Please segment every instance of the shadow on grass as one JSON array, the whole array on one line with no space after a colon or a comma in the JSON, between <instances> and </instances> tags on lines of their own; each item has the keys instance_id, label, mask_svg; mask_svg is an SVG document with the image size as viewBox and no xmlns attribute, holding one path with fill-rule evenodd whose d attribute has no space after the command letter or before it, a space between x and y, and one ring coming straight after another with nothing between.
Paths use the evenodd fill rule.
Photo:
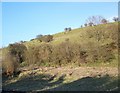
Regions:
<instances>
[{"instance_id":1,"label":"shadow on grass","mask_svg":"<svg viewBox=\"0 0 120 93\"><path fill-rule=\"evenodd\" d=\"M62 84L64 80L64 77L66 76L62 75L63 76L59 77L57 81L52 82L50 81L53 81L54 78L56 78L56 76L52 76L47 74L43 75L45 74L41 74L41 75L32 76L24 78L21 79L17 81L12 83L6 84L5 83L8 79L4 77L3 76L3 80L2 84L3 82L3 87L2 87L4 91L41 91L45 89L47 90L49 88L53 86Z\"/></svg>"},{"instance_id":2,"label":"shadow on grass","mask_svg":"<svg viewBox=\"0 0 120 93\"><path fill-rule=\"evenodd\" d=\"M113 78L108 76L109 75L105 75L105 76L99 78L97 77L87 77L74 81L70 83L65 84L55 88L48 90L51 91L58 91L56 90L65 91L118 91L118 79Z\"/></svg>"},{"instance_id":3,"label":"shadow on grass","mask_svg":"<svg viewBox=\"0 0 120 93\"><path fill-rule=\"evenodd\" d=\"M4 84L5 81L3 81L3 90L6 91L4 90L15 91L32 91L29 93L36 91L118 91L118 80L115 78L111 77L107 75L106 75L102 77L88 77L82 78L78 80L74 81L70 83L63 83L65 77L64 75L60 77L59 78L57 81L51 82L56 76L46 75L39 75L37 76L29 77L21 79L20 80L13 83L12 83L5 85Z\"/></svg>"}]
</instances>

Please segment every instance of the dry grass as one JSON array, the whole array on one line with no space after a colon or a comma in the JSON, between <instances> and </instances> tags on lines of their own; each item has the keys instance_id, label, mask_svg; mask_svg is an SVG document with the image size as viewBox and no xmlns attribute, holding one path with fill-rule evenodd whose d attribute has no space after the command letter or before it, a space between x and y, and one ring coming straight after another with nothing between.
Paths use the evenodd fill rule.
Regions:
<instances>
[{"instance_id":1,"label":"dry grass","mask_svg":"<svg viewBox=\"0 0 120 93\"><path fill-rule=\"evenodd\" d=\"M7 90L11 89L10 90L29 91L38 91L47 90L45 91L52 90L64 90L73 91L71 90L80 91L87 91L85 90L92 91L99 91L110 90L108 91L117 90L118 88L118 67L117 69L118 63L117 54L119 53L115 50L117 50L118 49L114 50L114 54L116 58L116 59L111 62L107 63L103 62L100 60L99 59L100 62L93 63L93 62L85 64L76 65L73 63L67 65L69 66L65 67L57 67L59 68L53 67L37 67L35 66L28 70L25 66L25 69L27 70L23 70L17 77L10 78L10 79L3 77L3 89ZM110 24L105 24L99 25L95 27L89 27L74 29L66 34L63 33L65 32L58 33L53 35L53 39L55 39L48 44L51 45L55 46L60 44L65 41L66 38L68 38L70 42L75 43L82 45L82 48L87 48L85 49L91 50L90 47L94 49L94 45L103 45L110 44L111 42L115 42L115 40L118 40L113 38L112 35L116 35L117 30L117 23L108 23ZM26 48L38 47L43 44L43 45L47 44L43 42L39 42L38 40L34 40L32 41L27 42L23 43L28 47ZM98 43L97 38L94 34L96 34L90 31L99 30L103 33L105 32L107 36L107 37L110 36L109 38L105 39L101 39ZM30 57L33 57L33 53L31 53ZM90 44L91 41L91 44L94 44L93 47ZM92 33L90 35L89 32L91 32ZM116 33L111 33L111 32L115 32ZM93 34L93 37L90 36ZM31 60L30 60L30 61L34 62Z\"/></svg>"},{"instance_id":2,"label":"dry grass","mask_svg":"<svg viewBox=\"0 0 120 93\"><path fill-rule=\"evenodd\" d=\"M60 91L60 90L64 91L68 90L66 91L86 91L86 89L89 91L94 91L107 90L111 91L110 90L118 89L117 83L118 77L117 79L118 73L118 69L114 67L115 68L107 67L78 67L74 68L64 67L56 68L50 67L42 68L42 67L36 69L22 72L18 77L15 77L11 79L7 80L3 80L3 89L8 90L25 91L43 91L43 90L47 91L51 90Z\"/></svg>"}]
</instances>

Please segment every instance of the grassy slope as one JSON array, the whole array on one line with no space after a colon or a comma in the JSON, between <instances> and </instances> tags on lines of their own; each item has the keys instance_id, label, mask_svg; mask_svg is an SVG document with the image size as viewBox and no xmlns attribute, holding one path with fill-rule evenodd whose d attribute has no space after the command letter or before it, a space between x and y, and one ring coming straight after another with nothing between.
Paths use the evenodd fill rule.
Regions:
<instances>
[{"instance_id":1,"label":"grassy slope","mask_svg":"<svg viewBox=\"0 0 120 93\"><path fill-rule=\"evenodd\" d=\"M67 91L73 90L86 91L86 89L89 91L98 91L109 90L109 91L118 89L118 84L117 86L118 80L117 76L118 72L117 69L118 63L117 65L117 60L113 60L115 61L108 64L102 63L96 63L82 64L82 67L75 68L73 67L56 68L51 70L46 70L44 67L45 71L42 71L39 69L29 71L25 71L21 73L18 77L15 77L10 79L4 80L6 78L3 78L3 89L9 89L23 91L28 91L32 90L32 91L51 90L69 90ZM81 45L90 42L94 42L98 44L104 44L112 42L112 40L110 39L102 40L99 42L97 42L95 38L90 38L88 37L89 33L89 31L93 31L90 29L98 29L96 30L102 29L107 32L109 31L108 27L111 26L117 25L117 23L108 23L110 24L105 24L99 25L95 27L87 27L75 29L65 34L63 32L52 35L54 36L54 40L49 43L53 45L59 44L64 41L65 41L66 38L69 38L70 41L74 43L80 43ZM32 46L38 46L42 44L44 44L44 42L42 42L42 43L37 40L33 40L33 41L26 42L24 43L27 47ZM75 72L71 75L67 74L70 73L71 71ZM116 56L117 54L117 49L115 52ZM60 70L62 74L63 72L63 75L60 74ZM111 73L113 74L111 77ZM57 71L57 76L56 74Z\"/></svg>"},{"instance_id":2,"label":"grassy slope","mask_svg":"<svg viewBox=\"0 0 120 93\"><path fill-rule=\"evenodd\" d=\"M95 30L95 31L101 29L99 30L103 30L105 33L109 33L109 29L112 29L109 27L113 27L112 28L116 25L118 25L118 22L114 22L114 23L103 24L92 27L86 27L74 29L71 29L73 30L65 34L64 32L60 32L60 33L53 34L53 39L54 39L53 41L48 44L50 44L54 45L59 44L62 42L64 42L66 38L69 38L69 41L73 43L78 43L82 45L86 44L90 42L92 42L93 43L94 41L94 45L92 43L93 47L95 44L98 44L103 45L112 42L112 39L108 38L110 39L104 39L99 42L98 42L94 36L91 38L89 38L89 34ZM99 63L90 63L86 65L83 64L83 66L101 66L99 65L104 66L116 66L118 65L117 60L114 60L114 62L107 64L101 63L103 64ZM28 47L38 46L42 44L44 44L44 42L41 42L36 39L35 40L26 42L24 44ZM2 49L4 51L2 54L3 58L5 53L4 52L6 52L6 48ZM116 51L118 50L114 51L116 55L116 59L117 57L118 51ZM89 45L88 48L89 50ZM1 52L0 54L1 56Z\"/></svg>"},{"instance_id":3,"label":"grassy slope","mask_svg":"<svg viewBox=\"0 0 120 93\"><path fill-rule=\"evenodd\" d=\"M95 38L90 38L88 37L89 31L91 31L95 29L95 30L99 30L100 29L106 31L107 33L109 29L108 28L108 27L113 25L113 26L118 24L116 21L115 23L111 23L98 25L93 27L86 27L74 29L71 31L65 34L63 33L65 32L62 32L54 34L53 35L54 40L50 43L53 44L58 44L64 41L65 41L66 38L70 38L68 39L72 42L80 43L81 44L86 43L92 41L90 42L95 42L96 44L96 42ZM30 41L25 43L26 46L39 46L37 45L41 44L38 40L34 39L36 40ZM108 43L112 41L110 40L105 40L100 42L98 42L103 44L104 43Z\"/></svg>"},{"instance_id":4,"label":"grassy slope","mask_svg":"<svg viewBox=\"0 0 120 93\"><path fill-rule=\"evenodd\" d=\"M82 45L86 44L90 42L91 43L92 41L92 46L93 46L97 44L103 45L108 44L112 42L113 42L111 38L105 39L103 39L98 42L94 36L91 38L89 38L90 33L93 32L93 33L98 30L99 32L99 28L102 32L103 30L106 34L110 33L109 29L112 29L109 27L115 28L113 27L118 25L118 22L114 22L114 23L103 24L91 27L90 26L81 28L73 29L71 29L73 30L65 34L64 32L60 32L60 33L53 34L53 39L54 39L53 41L48 44L50 44L54 45L59 44L65 41L66 38L69 38L69 41L73 43L78 43ZM117 60L114 60L114 62L107 64L101 63L103 64L99 63L88 63L86 66L101 66L99 65L104 66L116 66L118 65ZM32 47L34 46L38 46L42 44L44 44L44 42L39 42L39 41L35 39L35 40L24 43L27 47L32 46ZM118 51L116 50L115 49L116 59L117 57ZM87 49L89 49L89 46L87 46ZM85 66L84 64L82 65ZM94 45L93 44L94 42Z\"/></svg>"}]
</instances>

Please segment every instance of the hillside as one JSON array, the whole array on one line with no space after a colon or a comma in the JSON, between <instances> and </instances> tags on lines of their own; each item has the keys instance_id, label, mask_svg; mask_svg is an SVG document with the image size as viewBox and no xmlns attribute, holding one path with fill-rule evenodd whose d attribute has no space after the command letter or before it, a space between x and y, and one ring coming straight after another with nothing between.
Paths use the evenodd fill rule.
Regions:
<instances>
[{"instance_id":1,"label":"hillside","mask_svg":"<svg viewBox=\"0 0 120 93\"><path fill-rule=\"evenodd\" d=\"M2 50L2 60L3 66L2 64L3 74L3 88L4 90L27 91L40 91L47 90L45 91L52 90L75 90L84 91L87 89L90 91L98 90L98 91L102 90L109 91L119 90L117 85L118 81L118 69L117 71L118 63L118 22L113 22L115 23L99 24L101 25L83 27L81 28L72 29L71 31L65 31L51 35L41 36L39 37L26 42L11 44L7 47L3 49ZM52 39L50 40L45 40L47 39ZM27 86L30 85L32 86Z\"/></svg>"},{"instance_id":2,"label":"hillside","mask_svg":"<svg viewBox=\"0 0 120 93\"><path fill-rule=\"evenodd\" d=\"M60 33L53 34L53 42L52 40L51 44L59 44L64 41L65 41L65 39L69 38L70 41L74 43L78 43L82 44L90 42L93 42L98 43L96 39L95 36L96 33L95 33L98 29L99 33L109 35L116 35L115 31L116 32L118 29L118 22L113 23L103 24L91 27L91 26L81 28L73 29L72 30L67 32L66 34L65 31L64 31ZM40 42L39 41L35 39L36 40L30 41L25 43L25 45L29 45L27 46L31 45L35 46L39 46ZM100 43L104 44L112 42L111 39L113 38L108 37L110 38L105 39L105 38L99 42ZM114 30L115 32L113 32Z\"/></svg>"},{"instance_id":3,"label":"hillside","mask_svg":"<svg viewBox=\"0 0 120 93\"><path fill-rule=\"evenodd\" d=\"M98 47L114 47L112 48L116 47L113 52L114 52L114 53L117 59L117 47L118 31L117 33L118 29L118 23L116 22L114 23L102 24L95 26L91 27L91 26L81 28L73 29L70 31L65 32L65 31L53 35L53 39L52 41L47 43L43 42L41 42L37 39L31 40L33 41L25 42L24 45L28 47L37 48L42 45L44 46L45 45L56 47L60 45L61 46L61 43L67 43L66 42L68 43L69 42L74 45L78 44L79 46L80 44L81 50L89 51L93 49L99 50L98 51L99 53L100 48ZM64 44L62 46L66 46Z\"/></svg>"},{"instance_id":4,"label":"hillside","mask_svg":"<svg viewBox=\"0 0 120 93\"><path fill-rule=\"evenodd\" d=\"M31 41L23 42L17 45L16 45L13 49L11 45L11 50L10 49L9 47L3 49L3 58L4 58L7 52L7 50L19 52L20 52L23 50L26 52L23 54L18 54L25 56L21 62L23 63L21 64L26 64L25 62L29 61L28 58L31 60L36 61L40 61L39 58L35 58L36 56L34 55L37 55L40 57L41 54L39 55L40 51L44 56L42 57L46 56L50 57L50 58L55 55L56 57L56 53L58 55L63 55L67 56L65 57L70 56L68 57L76 55L74 54L78 55L77 51L80 49L80 53L85 52L89 61L94 61L92 58L91 60L92 56L90 55L94 55L94 52L96 52L96 55L94 56L98 56L102 57L103 55L105 56L109 56L108 58L109 61L109 58L112 59L111 56L112 56L111 53L113 53L115 58L114 57L112 61L115 61L117 57L118 52L117 50L118 32L118 22L113 22L115 23L102 24L95 26L89 26L81 28L73 29L70 31L63 31L63 32L52 35L53 36L53 40L50 42L42 42L38 40L40 39L32 39ZM105 60L98 59L97 61L106 61L107 59ZM108 54L104 55L105 54L104 51L109 52ZM66 47L68 49L61 50ZM27 50L28 51L24 50L26 46ZM62 51L65 52L66 50L66 54L64 53L62 53ZM58 56L59 59L59 57L61 58L63 56ZM50 51L50 54L46 54L47 53L49 53ZM61 54L59 53L56 52L61 52ZM35 62L30 62L33 63L37 63ZM86 55L82 55L80 56L84 56ZM33 58L32 60L31 58L32 56ZM69 54L67 52L68 50ZM88 56L89 54L90 56L90 57ZM72 59L71 62L73 62ZM15 49L16 46L16 51ZM15 45L14 43L13 45ZM53 60L55 60L54 58ZM48 61L47 59L46 61ZM43 50L45 51L42 51ZM111 51L108 51L109 50ZM45 52L46 50L46 53ZM16 57L16 54L15 55ZM74 57L73 58L74 60Z\"/></svg>"}]
</instances>

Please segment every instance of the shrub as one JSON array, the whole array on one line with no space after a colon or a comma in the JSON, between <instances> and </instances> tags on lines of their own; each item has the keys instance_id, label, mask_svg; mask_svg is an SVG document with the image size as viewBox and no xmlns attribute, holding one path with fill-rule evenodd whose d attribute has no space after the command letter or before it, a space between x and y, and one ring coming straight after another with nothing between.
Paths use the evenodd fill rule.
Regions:
<instances>
[{"instance_id":1,"label":"shrub","mask_svg":"<svg viewBox=\"0 0 120 93\"><path fill-rule=\"evenodd\" d=\"M65 41L67 42L64 42L59 45L59 51L61 56L62 54L62 61L64 61L68 63L71 62L72 58L72 46L70 42L69 41Z\"/></svg>"},{"instance_id":2,"label":"shrub","mask_svg":"<svg viewBox=\"0 0 120 93\"><path fill-rule=\"evenodd\" d=\"M39 54L39 60L40 58L42 63L43 61L46 62L50 62L51 60L52 46L49 44L44 44L42 45L41 45L37 48L39 48L39 52L38 56Z\"/></svg>"},{"instance_id":3,"label":"shrub","mask_svg":"<svg viewBox=\"0 0 120 93\"><path fill-rule=\"evenodd\" d=\"M24 53L26 49L26 48L23 44L17 43L13 44L9 44L9 45L4 52L3 61L3 72L7 74L8 75L14 75L16 73L20 63L21 63L25 60L25 56Z\"/></svg>"},{"instance_id":4,"label":"shrub","mask_svg":"<svg viewBox=\"0 0 120 93\"><path fill-rule=\"evenodd\" d=\"M116 44L115 43L111 43L100 46L102 45L98 44L97 44L93 42L88 42L87 44L83 44L82 46L82 50L83 48L87 50L85 50L86 54L85 52L86 56L85 54L86 58L86 60L84 61L89 62L99 62L97 61L102 62L108 62L112 61L115 57L114 52L113 54L113 49L117 48Z\"/></svg>"},{"instance_id":5,"label":"shrub","mask_svg":"<svg viewBox=\"0 0 120 93\"><path fill-rule=\"evenodd\" d=\"M25 51L27 65L35 64L42 65L48 63L52 62L51 61L51 60L52 46L48 44L42 44L36 47L29 47L26 52Z\"/></svg>"},{"instance_id":6,"label":"shrub","mask_svg":"<svg viewBox=\"0 0 120 93\"><path fill-rule=\"evenodd\" d=\"M52 45L49 43L44 43L38 46L34 47L30 47L26 52L26 61L29 65L33 64L37 64L41 66L57 66L57 65L59 66L66 65L70 63L77 63L78 65L82 63L93 62L99 62L97 61L104 62L109 62L113 59L114 59L113 51L112 51L115 47L116 49L116 45L113 43L106 45L102 46L99 44L94 43L96 42L91 42L84 44L81 45L76 43L72 43L69 41L65 41L61 43L56 45Z\"/></svg>"},{"instance_id":7,"label":"shrub","mask_svg":"<svg viewBox=\"0 0 120 93\"><path fill-rule=\"evenodd\" d=\"M102 19L101 22L103 24L105 24L109 22L105 19Z\"/></svg>"},{"instance_id":8,"label":"shrub","mask_svg":"<svg viewBox=\"0 0 120 93\"><path fill-rule=\"evenodd\" d=\"M17 58L9 53L10 52L7 52L4 57L3 59L2 66L4 75L5 74L8 76L14 75L18 70L19 66L19 63L17 62Z\"/></svg>"},{"instance_id":9,"label":"shrub","mask_svg":"<svg viewBox=\"0 0 120 93\"><path fill-rule=\"evenodd\" d=\"M25 59L26 65L32 65L36 63L36 55L35 48L33 47L31 48L30 46L25 52Z\"/></svg>"},{"instance_id":10,"label":"shrub","mask_svg":"<svg viewBox=\"0 0 120 93\"><path fill-rule=\"evenodd\" d=\"M16 44L9 44L8 49L8 50L10 53L10 55L16 57L17 61L17 62L22 63L25 59L24 53L26 49L27 49L25 45L18 43L14 43Z\"/></svg>"},{"instance_id":11,"label":"shrub","mask_svg":"<svg viewBox=\"0 0 120 93\"><path fill-rule=\"evenodd\" d=\"M93 26L93 23L91 22L87 24L90 26Z\"/></svg>"},{"instance_id":12,"label":"shrub","mask_svg":"<svg viewBox=\"0 0 120 93\"><path fill-rule=\"evenodd\" d=\"M68 31L68 28L65 28L64 31Z\"/></svg>"},{"instance_id":13,"label":"shrub","mask_svg":"<svg viewBox=\"0 0 120 93\"><path fill-rule=\"evenodd\" d=\"M40 38L44 35L41 34L39 35L37 35L36 38Z\"/></svg>"},{"instance_id":14,"label":"shrub","mask_svg":"<svg viewBox=\"0 0 120 93\"><path fill-rule=\"evenodd\" d=\"M88 36L90 38L94 38L98 41L100 41L104 39L105 35L107 35L101 26L97 26L86 30L87 31L86 36Z\"/></svg>"},{"instance_id":15,"label":"shrub","mask_svg":"<svg viewBox=\"0 0 120 93\"><path fill-rule=\"evenodd\" d=\"M71 31L72 30L70 26L69 28L65 28L64 31Z\"/></svg>"},{"instance_id":16,"label":"shrub","mask_svg":"<svg viewBox=\"0 0 120 93\"><path fill-rule=\"evenodd\" d=\"M29 40L32 41L36 39L34 39Z\"/></svg>"},{"instance_id":17,"label":"shrub","mask_svg":"<svg viewBox=\"0 0 120 93\"><path fill-rule=\"evenodd\" d=\"M107 33L109 34L107 34L109 39L111 39L117 43L118 41L118 34L119 36L118 27L119 27L118 24L115 24L107 26L107 29L109 29Z\"/></svg>"},{"instance_id":18,"label":"shrub","mask_svg":"<svg viewBox=\"0 0 120 93\"><path fill-rule=\"evenodd\" d=\"M111 48L112 47L109 47L106 45L100 47L99 55L99 59L103 62L108 62L112 61L115 57L115 56Z\"/></svg>"},{"instance_id":19,"label":"shrub","mask_svg":"<svg viewBox=\"0 0 120 93\"><path fill-rule=\"evenodd\" d=\"M45 36L41 36L36 39L40 40L38 41L49 42L53 40L53 36L51 35L43 35Z\"/></svg>"},{"instance_id":20,"label":"shrub","mask_svg":"<svg viewBox=\"0 0 120 93\"><path fill-rule=\"evenodd\" d=\"M78 64L83 63L85 63L86 62L87 54L85 50L83 50L79 44L68 42L70 41L67 41L63 42L59 45L56 46L52 49L54 50L52 54L53 57L52 58L53 61L58 62L56 64L62 65L66 65L73 62L77 62Z\"/></svg>"}]
</instances>

